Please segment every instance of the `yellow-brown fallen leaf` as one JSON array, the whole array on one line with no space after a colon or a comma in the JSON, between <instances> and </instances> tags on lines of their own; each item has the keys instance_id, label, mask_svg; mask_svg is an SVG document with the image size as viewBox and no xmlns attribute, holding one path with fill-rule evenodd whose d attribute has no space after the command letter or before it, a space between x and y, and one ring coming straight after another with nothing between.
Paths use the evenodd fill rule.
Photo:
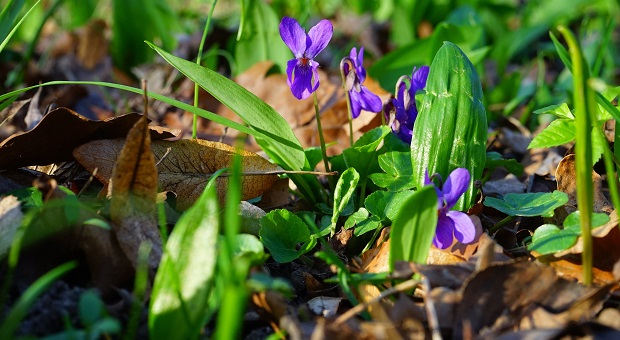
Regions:
<instances>
[{"instance_id":1,"label":"yellow-brown fallen leaf","mask_svg":"<svg viewBox=\"0 0 620 340\"><path fill-rule=\"evenodd\" d=\"M143 116L130 131L113 169L110 187L111 195L110 214L115 234L121 248L135 268L137 264L140 245L144 242L150 242L151 248L148 265L150 273L154 276L162 254L162 243L159 233L156 215L156 201L158 177L154 154L151 150L151 141L146 116Z\"/></svg>"},{"instance_id":2,"label":"yellow-brown fallen leaf","mask_svg":"<svg viewBox=\"0 0 620 340\"><path fill-rule=\"evenodd\" d=\"M150 144L156 159L159 176L159 190L174 192L177 196L177 209L185 210L195 202L204 189L209 178L216 171L229 166L237 150L229 145L209 141L192 139L175 141L155 141ZM98 168L96 176L100 181L107 184L110 178L113 166L123 144L123 140L100 140L91 142L74 149L74 156L83 166L91 172ZM243 170L244 174L242 185L242 200L258 197L278 179L278 175L257 175L255 174L278 170L277 166L254 153L246 151L239 151L243 157ZM220 177L217 181L217 190L220 203L224 200L227 188L228 177Z\"/></svg>"}]
</instances>

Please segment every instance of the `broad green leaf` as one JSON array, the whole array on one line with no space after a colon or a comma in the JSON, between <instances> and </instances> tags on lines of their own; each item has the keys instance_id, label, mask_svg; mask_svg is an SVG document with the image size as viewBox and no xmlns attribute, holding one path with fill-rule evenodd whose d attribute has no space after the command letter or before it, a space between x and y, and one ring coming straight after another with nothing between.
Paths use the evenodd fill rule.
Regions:
<instances>
[{"instance_id":1,"label":"broad green leaf","mask_svg":"<svg viewBox=\"0 0 620 340\"><path fill-rule=\"evenodd\" d=\"M268 257L264 250L264 246L256 236L249 234L236 234L235 237L235 241L233 251L235 257L243 257L249 259L253 266L256 265L261 265Z\"/></svg>"},{"instance_id":2,"label":"broad green leaf","mask_svg":"<svg viewBox=\"0 0 620 340\"><path fill-rule=\"evenodd\" d=\"M568 107L567 103L563 103L561 104L551 105L534 111L535 114L550 114L554 115L559 118L572 119L570 120L574 119L574 116Z\"/></svg>"},{"instance_id":3,"label":"broad green leaf","mask_svg":"<svg viewBox=\"0 0 620 340\"><path fill-rule=\"evenodd\" d=\"M417 191L402 204L392 224L390 232L390 252L389 261L390 271L394 270L394 266L397 261L406 261L425 264L435 233L437 221L437 195L433 186L426 186Z\"/></svg>"},{"instance_id":4,"label":"broad green leaf","mask_svg":"<svg viewBox=\"0 0 620 340\"><path fill-rule=\"evenodd\" d=\"M344 150L342 154L345 164L347 168L355 168L362 179L366 179L372 168L376 166L377 158L377 148L385 136L389 134L391 130L388 126L381 126L365 133L362 137L355 142L353 146Z\"/></svg>"},{"instance_id":5,"label":"broad green leaf","mask_svg":"<svg viewBox=\"0 0 620 340\"><path fill-rule=\"evenodd\" d=\"M431 65L425 92L413 130L411 145L411 152L414 183L418 189L424 185L425 173L431 175L438 173L445 179L455 168L467 168L472 178L465 193L459 198L454 207L455 210L465 211L474 205L478 189L474 184L477 180L481 180L486 160L486 146L488 126L481 85L476 69L460 48L453 43L445 42L438 51Z\"/></svg>"},{"instance_id":6,"label":"broad green leaf","mask_svg":"<svg viewBox=\"0 0 620 340\"><path fill-rule=\"evenodd\" d=\"M569 197L563 192L557 190L551 193L525 193L521 194L511 193L507 194L501 199L490 197L486 197L484 201L484 205L498 210L510 216L533 216L552 217L555 209L567 203Z\"/></svg>"},{"instance_id":7,"label":"broad green leaf","mask_svg":"<svg viewBox=\"0 0 620 340\"><path fill-rule=\"evenodd\" d=\"M349 168L341 175L336 185L334 193L334 212L331 219L332 236L335 232L336 224L340 215L344 210L354 193L358 182L359 182L360 176L354 168Z\"/></svg>"},{"instance_id":8,"label":"broad green leaf","mask_svg":"<svg viewBox=\"0 0 620 340\"><path fill-rule=\"evenodd\" d=\"M504 159L502 155L497 152L487 152L486 164L485 167L487 170L492 172L495 169L499 167L503 167L507 169L511 173L517 176L521 176L524 169L522 164L518 162L514 159Z\"/></svg>"},{"instance_id":9,"label":"broad green leaf","mask_svg":"<svg viewBox=\"0 0 620 340\"><path fill-rule=\"evenodd\" d=\"M217 257L217 243L219 231L219 212L215 187L211 181L197 202L182 215L172 232L165 246L164 252L154 281L149 312L149 334L152 339L184 339L191 338L198 334L210 312L207 306L209 297L212 292Z\"/></svg>"},{"instance_id":10,"label":"broad green leaf","mask_svg":"<svg viewBox=\"0 0 620 340\"><path fill-rule=\"evenodd\" d=\"M377 216L373 215L371 216L365 208L361 208L349 217L346 221L344 227L345 229L349 229L354 227L354 235L358 236L370 231L377 229L381 224L381 222Z\"/></svg>"},{"instance_id":11,"label":"broad green leaf","mask_svg":"<svg viewBox=\"0 0 620 340\"><path fill-rule=\"evenodd\" d=\"M316 238L312 238L308 227L303 220L288 210L282 209L270 211L260 220L261 228L259 233L262 243L269 251L272 256L277 262L282 263L290 262L312 249L316 243Z\"/></svg>"},{"instance_id":12,"label":"broad green leaf","mask_svg":"<svg viewBox=\"0 0 620 340\"><path fill-rule=\"evenodd\" d=\"M575 211L567 216L563 222L564 229L573 228L580 228L580 211ZM593 213L592 215L591 224L593 229L597 227L601 226L609 222L610 218L608 214L602 213Z\"/></svg>"},{"instance_id":13,"label":"broad green leaf","mask_svg":"<svg viewBox=\"0 0 620 340\"><path fill-rule=\"evenodd\" d=\"M575 122L571 119L557 119L553 121L531 141L528 147L529 149L536 148L546 148L561 145L573 141L575 138Z\"/></svg>"},{"instance_id":14,"label":"broad green leaf","mask_svg":"<svg viewBox=\"0 0 620 340\"><path fill-rule=\"evenodd\" d=\"M580 228L574 228L560 229L556 225L550 224L544 224L536 229L532 238L532 243L527 247L531 251L535 251L543 255L549 254L568 249L569 248L574 245L581 233Z\"/></svg>"},{"instance_id":15,"label":"broad green leaf","mask_svg":"<svg viewBox=\"0 0 620 340\"><path fill-rule=\"evenodd\" d=\"M233 111L247 124L255 130L262 132L267 138L257 137L257 141L264 151L278 164L290 170L301 170L305 163L305 157L303 149L293 133L288 123L270 106L250 92L231 80L211 70L198 65L194 63L172 55L153 44L146 42L174 67L200 86Z\"/></svg>"},{"instance_id":16,"label":"broad green leaf","mask_svg":"<svg viewBox=\"0 0 620 340\"><path fill-rule=\"evenodd\" d=\"M399 191L413 188L414 186L412 174L411 157L410 152L388 152L378 156L378 164L385 173L377 173L369 175L369 177L377 186L388 189L390 191Z\"/></svg>"},{"instance_id":17,"label":"broad green leaf","mask_svg":"<svg viewBox=\"0 0 620 340\"><path fill-rule=\"evenodd\" d=\"M103 303L99 297L95 292L91 290L87 290L80 296L79 305L78 303L80 319L85 325L92 325L103 315L104 307Z\"/></svg>"},{"instance_id":18,"label":"broad green leaf","mask_svg":"<svg viewBox=\"0 0 620 340\"><path fill-rule=\"evenodd\" d=\"M396 192L390 198L388 202L384 212L387 219L393 222L398 212L400 211L401 207L409 198L415 194L415 191L411 190L406 190L404 191Z\"/></svg>"},{"instance_id":19,"label":"broad green leaf","mask_svg":"<svg viewBox=\"0 0 620 340\"><path fill-rule=\"evenodd\" d=\"M579 210L568 215L563 223L565 229L561 229L552 224L546 224L541 226L536 229L532 238L532 243L527 247L531 251L535 251L543 255L554 253L568 249L574 245L581 234L581 230L579 218ZM600 226L608 222L609 216L603 213L594 213L592 216L592 228Z\"/></svg>"}]
</instances>

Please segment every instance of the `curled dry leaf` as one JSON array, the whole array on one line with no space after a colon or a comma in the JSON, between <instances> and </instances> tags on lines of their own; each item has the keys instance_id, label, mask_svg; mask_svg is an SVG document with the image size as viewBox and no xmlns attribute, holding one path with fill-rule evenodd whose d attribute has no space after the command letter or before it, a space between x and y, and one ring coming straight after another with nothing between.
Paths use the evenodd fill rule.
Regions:
<instances>
[{"instance_id":1,"label":"curled dry leaf","mask_svg":"<svg viewBox=\"0 0 620 340\"><path fill-rule=\"evenodd\" d=\"M209 178L216 171L229 166L235 153L239 152L243 158L243 170L244 174L242 185L242 200L258 197L278 179L278 175L256 175L260 173L279 170L277 166L254 153L236 149L228 145L220 143L194 139L192 140L166 141L154 141L151 146L157 162L157 170L159 174L159 189L176 193L177 197L177 209L184 210L191 206L198 198L204 189ZM92 172L97 168L96 178L107 184L111 176L113 167L123 145L123 140L115 140L101 140L90 142L75 149L74 156L85 168ZM223 202L226 194L228 177L218 177L217 182L217 190L219 201Z\"/></svg>"},{"instance_id":2,"label":"curled dry leaf","mask_svg":"<svg viewBox=\"0 0 620 340\"><path fill-rule=\"evenodd\" d=\"M15 134L0 143L0 169L8 169L34 165L47 165L53 163L73 160L72 150L82 144L99 139L105 139L124 138L135 122L141 117L137 114L128 114L108 119L104 121L92 121L67 108L59 108L50 112L30 131ZM160 130L151 132L151 138L156 139L163 139L175 137L175 133Z\"/></svg>"},{"instance_id":3,"label":"curled dry leaf","mask_svg":"<svg viewBox=\"0 0 620 340\"><path fill-rule=\"evenodd\" d=\"M576 195L576 183L575 156L573 153L564 157L557 167L556 174L556 178L558 190L566 193L569 198L569 202L565 205L577 208ZM594 212L603 212L610 214L613 209L612 205L603 194L602 189L602 181L601 176L594 171L592 171L592 175L594 195ZM571 213L573 211L567 211L567 215Z\"/></svg>"},{"instance_id":4,"label":"curled dry leaf","mask_svg":"<svg viewBox=\"0 0 620 340\"><path fill-rule=\"evenodd\" d=\"M139 257L139 247L144 242L148 242L152 245L149 257L148 267L153 278L162 254L162 243L158 229L156 201L158 180L155 158L151 149L151 142L147 119L144 115L130 131L113 169L110 187L111 194L110 211L111 219L114 225L114 231L120 246L135 268Z\"/></svg>"}]
</instances>

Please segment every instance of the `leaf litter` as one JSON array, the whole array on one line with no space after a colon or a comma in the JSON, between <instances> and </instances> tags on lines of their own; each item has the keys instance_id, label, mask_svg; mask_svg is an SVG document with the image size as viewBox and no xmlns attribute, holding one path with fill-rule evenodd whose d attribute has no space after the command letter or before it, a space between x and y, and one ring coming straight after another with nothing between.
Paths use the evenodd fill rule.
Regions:
<instances>
[{"instance_id":1,"label":"leaf litter","mask_svg":"<svg viewBox=\"0 0 620 340\"><path fill-rule=\"evenodd\" d=\"M611 212L600 177L593 173L599 210L610 214L611 221L594 231L595 252L594 287L588 288L577 283L581 270L577 255L581 252L579 241L571 248L552 257L530 256L513 259L514 249L502 249L489 235L481 233L475 242L464 247L456 243L446 251L431 248L427 265L399 263L392 278L395 282L410 282L409 290L394 290L382 297L380 289L363 289L358 297L368 305L373 321L357 316L343 317L351 307L336 288L324 280L333 275L328 268L297 264L279 267L273 263L264 267L273 269L272 274L288 278L293 284L298 297L290 300L275 292L258 293L253 295L254 310L275 329L285 329L290 336L341 338L393 338L442 336L446 338L513 338L518 337L553 338L578 335L618 335L620 314L617 309L618 266L618 225L616 212ZM108 296L114 296L117 287L127 287L125 280L133 276L139 240L148 239L155 245L150 265L154 271L161 246L155 212L158 190L176 194L176 209L183 210L196 201L211 173L227 165L235 149L226 145L201 140L160 141L174 136L151 126L150 143L144 118L138 115L119 116L105 121L89 121L70 110L62 108L51 111L29 132L14 135L0 143L0 165L4 170L30 165L42 165L76 159L104 184L110 184L110 208L93 211L81 206L68 238L53 240L53 247L33 244L22 262L41 263L40 268L22 268L22 275L32 278L49 267L41 258L48 257L54 264L67 258L56 250L78 246L85 255L92 282ZM489 190L489 194L520 192L546 192L540 184L549 182L549 175L557 177L558 189L574 198L574 175L563 160L558 168L560 148L547 150L527 150L531 135L502 128L502 140L494 147L521 155L526 166L527 179L521 176L505 190ZM316 145L316 128L312 106L304 107L292 101L283 75L269 75L270 64L258 64L237 77L237 82L248 88L283 114L304 146ZM320 106L328 108L324 113L327 139L347 146L346 107L340 87L326 80L321 87ZM362 274L387 272L389 241L378 243L360 257ZM244 198L260 197L278 178L274 175L251 175L244 178ZM51 179L40 181L46 204L72 197ZM245 153L247 173L276 171L276 167L255 154ZM516 241L519 233L532 234L533 217L522 217L506 230ZM471 217L480 231L490 224L489 219L503 219L503 214L488 208ZM0 203L0 221L24 218L15 213L15 200L6 196ZM95 67L105 54L89 53L84 43L77 52L80 62L87 68ZM236 133L211 124L202 125L202 134L231 140ZM356 136L379 123L374 115L361 115L366 121L356 120ZM107 217L113 229L109 230L88 224L91 219ZM226 178L218 182L218 197L224 198ZM217 113L234 117L221 105ZM423 276L417 282L408 281L415 273ZM340 154L340 146L334 146L329 153ZM134 136L124 139L135 123ZM322 316L308 316L307 309ZM82 34L87 37L95 34L87 30ZM344 237L342 247L346 249L348 240Z\"/></svg>"}]
</instances>

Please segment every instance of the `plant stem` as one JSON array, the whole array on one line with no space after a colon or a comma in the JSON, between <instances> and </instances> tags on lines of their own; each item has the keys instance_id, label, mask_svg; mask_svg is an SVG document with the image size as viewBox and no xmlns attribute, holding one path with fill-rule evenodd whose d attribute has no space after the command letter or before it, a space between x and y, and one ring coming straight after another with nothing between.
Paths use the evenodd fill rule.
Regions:
<instances>
[{"instance_id":1,"label":"plant stem","mask_svg":"<svg viewBox=\"0 0 620 340\"><path fill-rule=\"evenodd\" d=\"M197 65L201 65L201 61L203 52L204 45L206 40L207 33L209 28L215 6L218 0L214 0L209 13L203 32L196 61ZM192 130L192 138L195 139L197 138L197 120L198 116L195 114L193 115ZM199 87L197 83L195 83L194 90L194 107L198 107Z\"/></svg>"},{"instance_id":2,"label":"plant stem","mask_svg":"<svg viewBox=\"0 0 620 340\"><path fill-rule=\"evenodd\" d=\"M323 160L326 172L330 172L329 162L327 156L325 142L323 134L318 103L318 98L315 90L313 94L315 113L316 120L320 143L322 155ZM329 176L328 180L330 187L332 194L334 190L333 182Z\"/></svg>"},{"instance_id":3,"label":"plant stem","mask_svg":"<svg viewBox=\"0 0 620 340\"><path fill-rule=\"evenodd\" d=\"M591 221L593 206L592 163L592 148L591 133L593 124L588 107L589 96L587 92L587 80L589 76L580 46L575 37L565 26L559 26L558 30L562 33L568 45L573 67L573 84L576 132L575 155L576 161L577 203L580 214L580 221L582 233L583 250L582 252L583 284L587 286L592 284L593 246L591 231Z\"/></svg>"},{"instance_id":4,"label":"plant stem","mask_svg":"<svg viewBox=\"0 0 620 340\"><path fill-rule=\"evenodd\" d=\"M502 227L515 220L516 218L516 216L507 216L507 217L503 219L497 223L487 231L490 233L494 233L500 229Z\"/></svg>"}]
</instances>

